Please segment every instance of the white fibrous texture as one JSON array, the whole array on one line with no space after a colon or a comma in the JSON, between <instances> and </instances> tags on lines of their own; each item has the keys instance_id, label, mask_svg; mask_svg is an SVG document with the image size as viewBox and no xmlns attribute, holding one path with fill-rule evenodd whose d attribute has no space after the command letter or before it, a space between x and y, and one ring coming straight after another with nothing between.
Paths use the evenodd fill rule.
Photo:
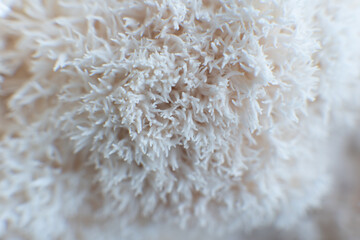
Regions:
<instances>
[{"instance_id":1,"label":"white fibrous texture","mask_svg":"<svg viewBox=\"0 0 360 240\"><path fill-rule=\"evenodd\" d=\"M295 224L308 208L316 206L330 185L329 168L333 163L330 148L329 133L333 126L353 126L359 118L360 100L359 4L355 1L297 0L230 0L125 0L121 1L111 0L4 0L0 5L0 238L51 239L166 239L182 229L197 234L202 232L219 236L238 230L245 231L273 223L280 228Z\"/></svg>"}]
</instances>

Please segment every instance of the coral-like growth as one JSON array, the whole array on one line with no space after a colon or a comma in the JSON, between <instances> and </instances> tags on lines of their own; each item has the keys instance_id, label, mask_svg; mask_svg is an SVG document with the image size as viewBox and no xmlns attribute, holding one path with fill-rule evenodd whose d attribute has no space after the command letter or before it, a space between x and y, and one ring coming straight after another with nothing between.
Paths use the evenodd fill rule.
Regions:
<instances>
[{"instance_id":1,"label":"coral-like growth","mask_svg":"<svg viewBox=\"0 0 360 240\"><path fill-rule=\"evenodd\" d=\"M346 105L353 101L359 88L359 46L350 49L346 45L359 40L359 33L348 26L360 21L345 22L349 6L355 11L360 7L334 1L283 1L159 0L135 1L57 0L45 1L16 0L0 3L0 165L0 218L4 226L0 236L26 236L36 239L115 238L118 228L124 238L137 236L136 229L153 229L162 224L172 228L202 229L219 234L238 229L247 230L273 222L280 226L286 226L296 221L308 207L316 205L328 186L328 167L332 159L327 153L327 135L332 121L351 120L353 110ZM342 116L335 112L341 108Z\"/></svg>"}]
</instances>

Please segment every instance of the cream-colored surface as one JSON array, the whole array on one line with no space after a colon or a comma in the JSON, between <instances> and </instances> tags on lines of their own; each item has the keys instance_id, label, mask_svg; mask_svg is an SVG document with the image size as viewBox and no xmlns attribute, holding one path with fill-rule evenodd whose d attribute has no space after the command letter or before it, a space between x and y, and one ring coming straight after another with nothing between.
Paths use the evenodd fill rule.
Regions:
<instances>
[{"instance_id":1,"label":"cream-colored surface","mask_svg":"<svg viewBox=\"0 0 360 240\"><path fill-rule=\"evenodd\" d=\"M276 235L279 230L262 228L269 225L278 229L299 227L288 234L304 239L319 237L330 229L322 216L332 216L330 223L337 225L342 213L353 230L352 209L356 208L356 190L350 191L349 198L343 199L343 188L332 182L333 169L347 168L347 163L340 160L348 152L338 144L349 138L341 129L350 133L359 126L360 92L359 72L360 58L360 6L352 1L275 1L181 1L49 0L6 0L0 6L0 206L0 238L22 237L26 239L112 239L161 238L202 238L227 236L242 237L233 233L254 230L254 238L266 231ZM311 207L324 208L323 212L309 216L304 213ZM321 202L322 196L334 196L334 201ZM337 214L336 206L343 201L346 206ZM310 235L300 235L301 228ZM349 180L355 187L357 180Z\"/></svg>"}]
</instances>

